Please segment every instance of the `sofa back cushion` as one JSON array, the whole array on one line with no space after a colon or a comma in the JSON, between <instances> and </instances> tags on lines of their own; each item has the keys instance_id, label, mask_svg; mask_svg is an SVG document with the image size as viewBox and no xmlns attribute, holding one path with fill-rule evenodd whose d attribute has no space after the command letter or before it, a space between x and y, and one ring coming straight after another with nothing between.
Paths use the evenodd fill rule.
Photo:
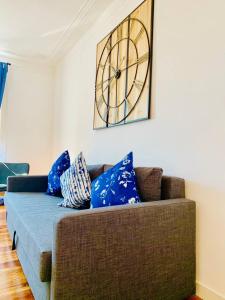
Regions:
<instances>
[{"instance_id":1,"label":"sofa back cushion","mask_svg":"<svg viewBox=\"0 0 225 300\"><path fill-rule=\"evenodd\" d=\"M161 198L161 185L163 170L160 168L140 167L136 167L135 170L137 181L137 185L139 193L141 198L144 202L160 200Z\"/></svg>"},{"instance_id":2,"label":"sofa back cushion","mask_svg":"<svg viewBox=\"0 0 225 300\"><path fill-rule=\"evenodd\" d=\"M142 201L144 202L160 200L161 198L161 185L163 170L160 168L140 167L136 167L135 170L136 175L138 192ZM112 165L104 165L104 171L105 171L112 167Z\"/></svg>"},{"instance_id":3,"label":"sofa back cushion","mask_svg":"<svg viewBox=\"0 0 225 300\"><path fill-rule=\"evenodd\" d=\"M102 165L98 164L100 165L88 165L87 167L91 180L92 181L104 172L104 167L103 163Z\"/></svg>"},{"instance_id":4,"label":"sofa back cushion","mask_svg":"<svg viewBox=\"0 0 225 300\"><path fill-rule=\"evenodd\" d=\"M185 198L185 183L184 179L170 176L162 176L163 172L161 168L151 168L139 167L135 168L138 190L141 200L146 202L148 201L180 198ZM112 167L112 165L105 165L89 165L88 169L92 182L96 178L102 173L106 170Z\"/></svg>"},{"instance_id":5,"label":"sofa back cushion","mask_svg":"<svg viewBox=\"0 0 225 300\"><path fill-rule=\"evenodd\" d=\"M181 178L170 176L163 176L162 178L161 197L162 200L168 199L172 199L185 198L185 180Z\"/></svg>"},{"instance_id":6,"label":"sofa back cushion","mask_svg":"<svg viewBox=\"0 0 225 300\"><path fill-rule=\"evenodd\" d=\"M138 192L142 201L145 202L152 201L156 201L161 199L161 186L163 170L160 168L152 167L154 168L146 167L136 167L135 170L136 175ZM92 181L96 178L102 173L106 171L112 167L112 165L104 164L106 165L92 165L88 166L88 170Z\"/></svg>"}]
</instances>

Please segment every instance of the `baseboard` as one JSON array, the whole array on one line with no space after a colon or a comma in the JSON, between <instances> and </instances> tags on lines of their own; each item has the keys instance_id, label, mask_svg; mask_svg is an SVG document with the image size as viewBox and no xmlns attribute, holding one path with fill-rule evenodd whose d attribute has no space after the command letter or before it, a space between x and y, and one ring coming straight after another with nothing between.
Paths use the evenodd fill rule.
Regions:
<instances>
[{"instance_id":1,"label":"baseboard","mask_svg":"<svg viewBox=\"0 0 225 300\"><path fill-rule=\"evenodd\" d=\"M197 295L204 300L225 300L225 296L223 296L219 294L210 288L207 287L199 282L198 281L196 286L197 288Z\"/></svg>"}]
</instances>

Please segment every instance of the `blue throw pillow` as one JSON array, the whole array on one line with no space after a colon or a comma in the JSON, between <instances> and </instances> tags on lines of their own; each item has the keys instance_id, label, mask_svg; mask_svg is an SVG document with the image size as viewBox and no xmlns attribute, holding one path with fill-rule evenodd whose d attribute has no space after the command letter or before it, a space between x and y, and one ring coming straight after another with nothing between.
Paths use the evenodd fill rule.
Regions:
<instances>
[{"instance_id":1,"label":"blue throw pillow","mask_svg":"<svg viewBox=\"0 0 225 300\"><path fill-rule=\"evenodd\" d=\"M48 176L48 183L47 194L53 196L61 196L61 192L60 179L61 175L70 167L70 157L68 151L64 151L60 156L53 164Z\"/></svg>"},{"instance_id":2,"label":"blue throw pillow","mask_svg":"<svg viewBox=\"0 0 225 300\"><path fill-rule=\"evenodd\" d=\"M98 177L92 182L91 199L91 207L94 208L116 205L131 204L141 202L137 191L136 182L136 177L135 172L133 166L133 153L131 152L120 162L113 167L102 174Z\"/></svg>"}]
</instances>

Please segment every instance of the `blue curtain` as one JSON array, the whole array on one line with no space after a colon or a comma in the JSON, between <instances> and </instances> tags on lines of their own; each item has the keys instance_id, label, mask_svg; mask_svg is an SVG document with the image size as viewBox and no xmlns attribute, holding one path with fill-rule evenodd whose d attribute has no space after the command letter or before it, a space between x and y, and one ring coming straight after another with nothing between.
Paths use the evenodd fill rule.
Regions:
<instances>
[{"instance_id":1,"label":"blue curtain","mask_svg":"<svg viewBox=\"0 0 225 300\"><path fill-rule=\"evenodd\" d=\"M4 91L5 85L8 69L8 65L9 64L5 63L0 62L0 109L1 107Z\"/></svg>"}]
</instances>

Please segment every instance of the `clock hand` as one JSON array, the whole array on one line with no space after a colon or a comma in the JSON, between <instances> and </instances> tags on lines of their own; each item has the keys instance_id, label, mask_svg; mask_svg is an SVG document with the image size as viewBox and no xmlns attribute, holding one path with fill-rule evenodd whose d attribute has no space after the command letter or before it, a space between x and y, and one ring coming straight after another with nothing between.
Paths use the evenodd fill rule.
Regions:
<instances>
[{"instance_id":1,"label":"clock hand","mask_svg":"<svg viewBox=\"0 0 225 300\"><path fill-rule=\"evenodd\" d=\"M112 66L108 61L107 63L106 67L107 66L113 70L115 76L116 72L116 68ZM104 66L104 68L105 68L105 67Z\"/></svg>"},{"instance_id":2,"label":"clock hand","mask_svg":"<svg viewBox=\"0 0 225 300\"><path fill-rule=\"evenodd\" d=\"M149 58L149 52L146 52L146 53L137 59L137 61L126 67L120 70L121 72L137 64L141 64Z\"/></svg>"},{"instance_id":3,"label":"clock hand","mask_svg":"<svg viewBox=\"0 0 225 300\"><path fill-rule=\"evenodd\" d=\"M103 84L108 81L109 81L115 77L115 75L112 76L102 82Z\"/></svg>"},{"instance_id":4,"label":"clock hand","mask_svg":"<svg viewBox=\"0 0 225 300\"><path fill-rule=\"evenodd\" d=\"M111 65L109 65L110 69L111 67L114 73L115 76L116 72L116 69Z\"/></svg>"},{"instance_id":5,"label":"clock hand","mask_svg":"<svg viewBox=\"0 0 225 300\"><path fill-rule=\"evenodd\" d=\"M122 72L135 65L138 64L138 61L137 61L132 64L126 67L124 67L124 68L120 70Z\"/></svg>"},{"instance_id":6,"label":"clock hand","mask_svg":"<svg viewBox=\"0 0 225 300\"><path fill-rule=\"evenodd\" d=\"M104 83L109 81L115 77L114 75L108 78L103 81L102 81L97 84L96 85L96 90L102 89L101 88Z\"/></svg>"},{"instance_id":7,"label":"clock hand","mask_svg":"<svg viewBox=\"0 0 225 300\"><path fill-rule=\"evenodd\" d=\"M109 82L102 92L103 94L105 91L110 85L112 81L115 77L114 75L112 78L111 76L111 80L110 78Z\"/></svg>"},{"instance_id":8,"label":"clock hand","mask_svg":"<svg viewBox=\"0 0 225 300\"><path fill-rule=\"evenodd\" d=\"M123 59L121 61L119 67L118 65L118 69L121 67L123 62L124 62L125 58L125 56L123 56Z\"/></svg>"}]
</instances>

